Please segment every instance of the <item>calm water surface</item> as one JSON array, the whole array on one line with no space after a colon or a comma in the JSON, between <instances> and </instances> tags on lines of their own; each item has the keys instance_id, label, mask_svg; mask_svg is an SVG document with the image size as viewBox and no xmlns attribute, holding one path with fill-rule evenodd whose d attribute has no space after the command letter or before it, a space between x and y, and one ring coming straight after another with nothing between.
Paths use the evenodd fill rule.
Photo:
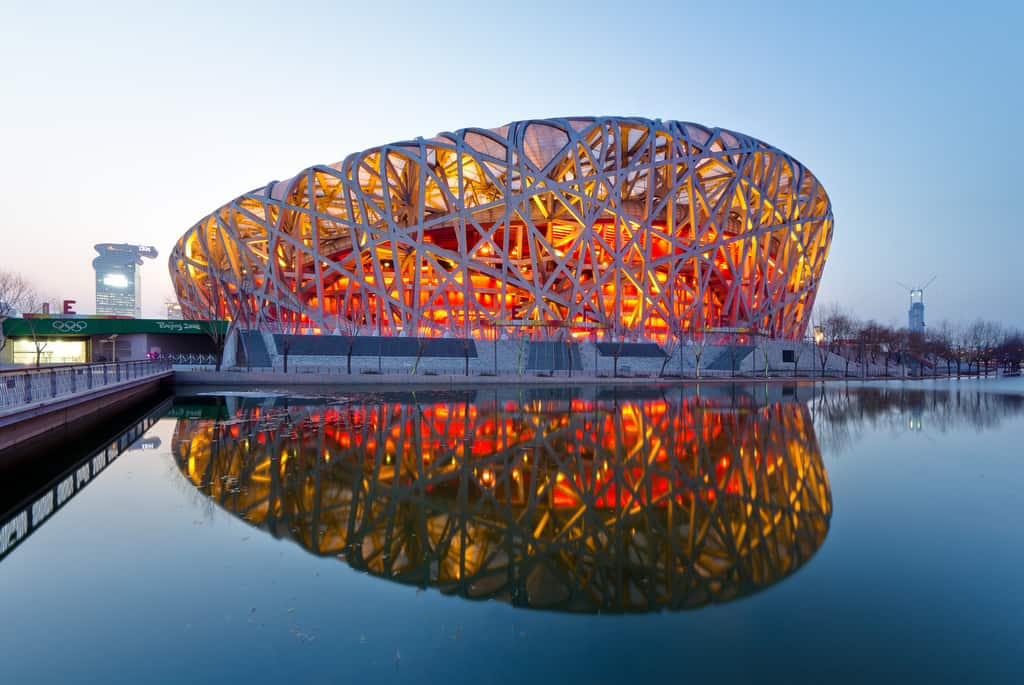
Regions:
<instances>
[{"instance_id":1,"label":"calm water surface","mask_svg":"<svg viewBox=\"0 0 1024 685\"><path fill-rule=\"evenodd\" d=\"M1009 379L934 384L653 388L492 389L403 393L348 394L328 389L261 394L214 391L178 397L135 420L120 436L94 435L50 451L50 468L0 474L0 606L1 682L383 682L642 682L653 679L782 682L861 681L1020 682L1023 623L1021 493L1024 482L1024 381Z\"/></svg>"}]
</instances>

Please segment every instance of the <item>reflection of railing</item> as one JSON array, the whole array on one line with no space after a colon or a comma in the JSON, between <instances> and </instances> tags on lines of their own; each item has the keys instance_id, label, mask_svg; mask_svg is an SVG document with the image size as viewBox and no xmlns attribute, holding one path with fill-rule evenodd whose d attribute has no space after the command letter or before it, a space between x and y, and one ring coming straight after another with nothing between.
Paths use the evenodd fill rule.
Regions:
<instances>
[{"instance_id":1,"label":"reflection of railing","mask_svg":"<svg viewBox=\"0 0 1024 685\"><path fill-rule=\"evenodd\" d=\"M311 407L267 407L236 410L228 420L179 421L172 446L180 468L195 485L227 509L276 535L292 537L314 554L343 556L352 566L386 578L472 598L496 598L522 606L570 611L646 611L663 607L681 609L732 599L775 583L805 563L825 539L831 514L831 493L805 404L794 402L757 406L697 399L668 391L663 399L635 400L402 401Z\"/></svg>"},{"instance_id":2,"label":"reflection of railing","mask_svg":"<svg viewBox=\"0 0 1024 685\"><path fill-rule=\"evenodd\" d=\"M131 446L156 422L169 406L169 400L148 413L101 448L88 454L62 471L60 475L50 481L19 502L4 503L5 514L0 517L0 560L7 555L85 487L114 460Z\"/></svg>"},{"instance_id":3,"label":"reflection of railing","mask_svg":"<svg viewBox=\"0 0 1024 685\"><path fill-rule=\"evenodd\" d=\"M171 369L170 361L162 359L95 364L89 364L0 372L0 411L27 405L44 400L61 398L139 379L162 375Z\"/></svg>"}]
</instances>

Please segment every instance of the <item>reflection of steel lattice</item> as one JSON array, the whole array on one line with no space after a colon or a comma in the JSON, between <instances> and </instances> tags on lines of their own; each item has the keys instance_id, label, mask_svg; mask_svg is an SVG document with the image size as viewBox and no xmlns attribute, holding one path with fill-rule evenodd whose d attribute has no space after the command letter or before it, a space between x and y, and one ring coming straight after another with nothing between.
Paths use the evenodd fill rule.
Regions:
<instances>
[{"instance_id":1,"label":"reflection of steel lattice","mask_svg":"<svg viewBox=\"0 0 1024 685\"><path fill-rule=\"evenodd\" d=\"M792 157L747 135L692 124L631 118L576 118L516 122L495 130L465 129L433 138L382 146L351 155L337 165L311 167L291 179L243 194L200 221L179 240L170 257L170 270L184 313L191 318L231 317L251 326L428 336L483 335L482 323L513 320L565 322L573 334L584 335L590 322L623 334L659 340L701 327L748 326L774 337L802 337L828 250L833 225L829 198L815 177ZM524 329L537 336L564 335L564 329Z\"/></svg>"},{"instance_id":2,"label":"reflection of steel lattice","mask_svg":"<svg viewBox=\"0 0 1024 685\"><path fill-rule=\"evenodd\" d=\"M180 468L194 484L229 510L276 535L292 537L314 554L343 556L352 566L386 578L472 598L496 598L523 606L571 611L645 611L663 607L682 609L732 599L775 583L805 563L826 538L831 512L831 493L805 405L796 402L740 410L679 396L675 401L562 402L492 403L461 402L358 404L352 406L241 411L229 422L180 421L173 442Z\"/></svg>"}]
</instances>

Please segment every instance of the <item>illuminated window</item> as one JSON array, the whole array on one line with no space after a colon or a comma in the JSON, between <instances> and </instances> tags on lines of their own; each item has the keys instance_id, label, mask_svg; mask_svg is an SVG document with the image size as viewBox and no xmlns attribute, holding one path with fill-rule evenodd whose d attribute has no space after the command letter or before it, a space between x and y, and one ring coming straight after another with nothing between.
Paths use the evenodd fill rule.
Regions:
<instances>
[{"instance_id":1,"label":"illuminated window","mask_svg":"<svg viewBox=\"0 0 1024 685\"><path fill-rule=\"evenodd\" d=\"M86 341L51 339L39 339L39 360L41 364L64 363L86 363ZM36 363L37 351L36 343L30 339L14 339L12 343L12 357L15 364L33 365Z\"/></svg>"}]
</instances>

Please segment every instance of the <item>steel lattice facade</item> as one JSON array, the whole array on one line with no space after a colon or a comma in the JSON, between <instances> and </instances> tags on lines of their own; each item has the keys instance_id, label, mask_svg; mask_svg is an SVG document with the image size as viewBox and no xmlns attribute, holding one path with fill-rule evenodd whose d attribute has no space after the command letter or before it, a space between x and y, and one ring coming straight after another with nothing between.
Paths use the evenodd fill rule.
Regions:
<instances>
[{"instance_id":1,"label":"steel lattice facade","mask_svg":"<svg viewBox=\"0 0 1024 685\"><path fill-rule=\"evenodd\" d=\"M494 130L472 128L368 149L331 166L312 166L291 179L246 193L199 221L176 244L168 264L184 314L191 318L231 318L248 328L418 336L486 336L501 326L513 326L537 338L589 337L662 341L709 328L739 328L782 339L803 336L830 245L833 222L829 197L815 176L790 156L752 137L723 129L640 118L586 117L516 122Z\"/></svg>"}]
</instances>

